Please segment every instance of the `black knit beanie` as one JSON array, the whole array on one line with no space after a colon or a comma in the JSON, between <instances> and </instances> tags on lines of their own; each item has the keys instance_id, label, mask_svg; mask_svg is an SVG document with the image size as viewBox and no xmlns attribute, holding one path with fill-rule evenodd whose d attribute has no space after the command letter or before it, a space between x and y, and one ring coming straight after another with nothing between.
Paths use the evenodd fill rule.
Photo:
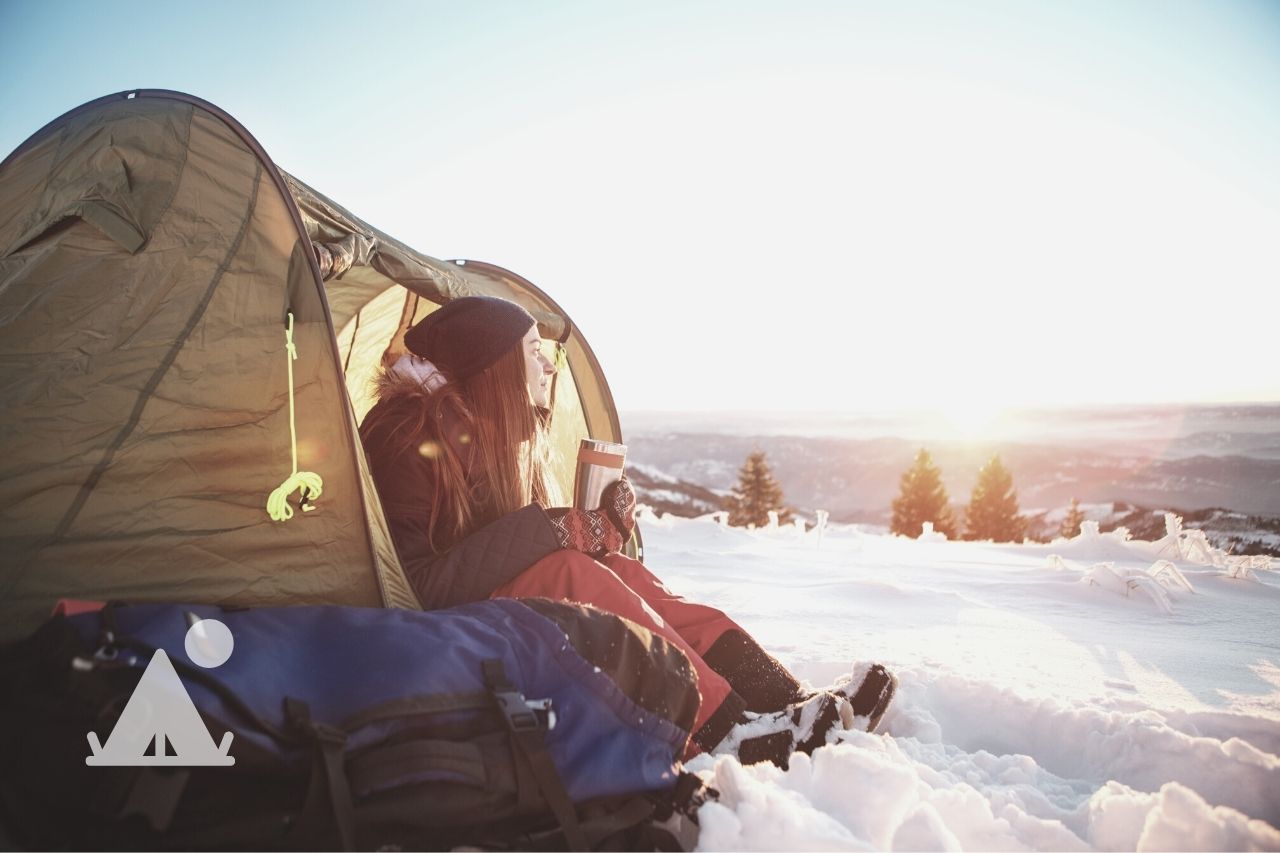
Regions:
<instances>
[{"instance_id":1,"label":"black knit beanie","mask_svg":"<svg viewBox=\"0 0 1280 853\"><path fill-rule=\"evenodd\" d=\"M469 296L453 300L430 314L406 332L404 339L409 351L432 362L452 380L461 380L480 373L516 346L535 323L533 316L521 306L502 298L486 296Z\"/></svg>"}]
</instances>

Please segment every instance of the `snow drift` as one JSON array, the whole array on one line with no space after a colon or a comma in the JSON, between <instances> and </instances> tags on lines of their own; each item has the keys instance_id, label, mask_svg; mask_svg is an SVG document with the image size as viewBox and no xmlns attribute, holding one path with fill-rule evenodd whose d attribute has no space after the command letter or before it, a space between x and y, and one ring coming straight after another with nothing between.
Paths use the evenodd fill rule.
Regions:
<instances>
[{"instance_id":1,"label":"snow drift","mask_svg":"<svg viewBox=\"0 0 1280 853\"><path fill-rule=\"evenodd\" d=\"M1183 531L1174 516L1160 542L1133 541L1124 530L1101 535L1089 524L1077 538L1038 546L908 539L836 525L805 532L794 526L750 531L725 527L715 519L645 518L646 562L678 592L722 606L800 675L820 687L875 659L891 666L900 678L900 692L876 736L851 730L810 757L797 756L786 772L769 765L744 768L733 759L701 756L689 765L722 793L701 810L701 850L959 849L1280 849L1280 588L1274 560L1230 557Z\"/></svg>"}]
</instances>

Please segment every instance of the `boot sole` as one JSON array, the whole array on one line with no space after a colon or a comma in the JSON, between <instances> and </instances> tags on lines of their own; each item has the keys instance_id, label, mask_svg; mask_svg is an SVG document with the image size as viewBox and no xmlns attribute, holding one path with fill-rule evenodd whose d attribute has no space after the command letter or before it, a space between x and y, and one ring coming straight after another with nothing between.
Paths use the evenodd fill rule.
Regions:
<instances>
[{"instance_id":1,"label":"boot sole","mask_svg":"<svg viewBox=\"0 0 1280 853\"><path fill-rule=\"evenodd\" d=\"M866 717L868 721L866 730L870 733L876 731L882 718L894 696L898 685L898 679L880 664L873 664L858 689L849 701L855 716Z\"/></svg>"}]
</instances>

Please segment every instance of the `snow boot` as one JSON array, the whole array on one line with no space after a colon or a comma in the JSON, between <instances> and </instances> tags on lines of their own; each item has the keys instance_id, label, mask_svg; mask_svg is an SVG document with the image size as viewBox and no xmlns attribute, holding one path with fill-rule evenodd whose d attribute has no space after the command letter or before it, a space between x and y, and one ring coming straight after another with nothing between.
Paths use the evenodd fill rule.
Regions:
<instances>
[{"instance_id":1,"label":"snow boot","mask_svg":"<svg viewBox=\"0 0 1280 853\"><path fill-rule=\"evenodd\" d=\"M895 694L898 683L897 678L879 663L870 665L859 681L857 677L857 670L847 683L833 687L833 691L846 698L849 702L854 717L866 719L865 731L870 733L875 731ZM857 687L853 686L856 681Z\"/></svg>"},{"instance_id":2,"label":"snow boot","mask_svg":"<svg viewBox=\"0 0 1280 853\"><path fill-rule=\"evenodd\" d=\"M746 719L746 706L744 700L735 692L731 691L691 737L691 744L697 750L710 753L727 737L734 727Z\"/></svg>"},{"instance_id":3,"label":"snow boot","mask_svg":"<svg viewBox=\"0 0 1280 853\"><path fill-rule=\"evenodd\" d=\"M780 662L761 647L749 634L737 629L729 629L719 636L702 656L707 665L726 680L737 694L743 698L749 711L763 713L780 711L795 703L800 702L812 695L804 690L798 681Z\"/></svg>"},{"instance_id":4,"label":"snow boot","mask_svg":"<svg viewBox=\"0 0 1280 853\"><path fill-rule=\"evenodd\" d=\"M746 712L720 743L711 750L712 754L734 754L743 765L769 761L782 768L787 769L790 755L797 750L810 755L813 750L833 740L835 733L854 726L854 716L847 698L838 693L822 691L778 711L767 713Z\"/></svg>"}]
</instances>

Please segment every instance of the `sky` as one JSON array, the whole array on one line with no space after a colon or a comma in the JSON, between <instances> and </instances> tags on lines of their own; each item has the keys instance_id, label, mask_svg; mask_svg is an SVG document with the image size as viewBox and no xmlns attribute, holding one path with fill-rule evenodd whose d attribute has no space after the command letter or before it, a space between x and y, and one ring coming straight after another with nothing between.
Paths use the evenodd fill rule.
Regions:
<instances>
[{"instance_id":1,"label":"sky","mask_svg":"<svg viewBox=\"0 0 1280 853\"><path fill-rule=\"evenodd\" d=\"M1280 309L1280 2L683 2L91 3L0 1L0 151L7 153L49 120L94 97L131 88L170 88L201 96L238 118L282 167L379 229L431 256L489 261L528 277L567 310L598 356L623 410L940 411L958 423L981 424L1007 408L1119 403L1280 401L1274 323Z\"/></svg>"}]
</instances>

